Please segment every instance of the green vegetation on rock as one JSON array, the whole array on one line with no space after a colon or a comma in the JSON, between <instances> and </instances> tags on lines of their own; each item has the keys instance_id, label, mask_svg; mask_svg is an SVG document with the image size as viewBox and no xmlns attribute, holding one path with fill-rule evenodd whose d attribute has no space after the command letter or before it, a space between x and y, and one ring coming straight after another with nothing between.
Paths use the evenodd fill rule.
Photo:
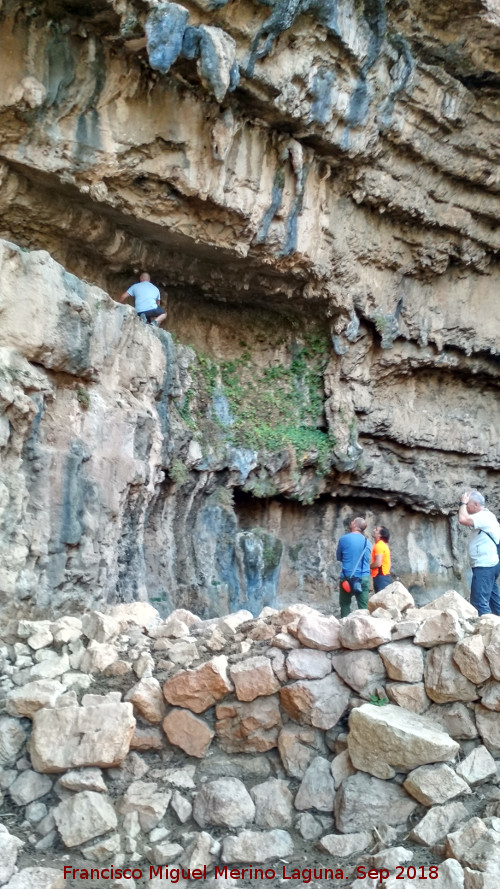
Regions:
<instances>
[{"instance_id":1,"label":"green vegetation on rock","mask_svg":"<svg viewBox=\"0 0 500 889\"><path fill-rule=\"evenodd\" d=\"M331 463L331 451L336 441L321 428L324 424L323 408L324 400L323 374L329 358L330 346L327 334L309 334L291 339L283 359L285 344L282 340L276 344L276 353L281 355L266 366L258 362L244 342L240 343L241 353L238 357L219 363L200 353L191 368L193 383L178 407L179 413L188 426L199 433L198 437L213 448L223 443L256 451L261 455L274 455L285 449L299 466L306 462L315 466L318 474L323 475L329 471ZM258 491L253 492L258 496L271 496L272 483L267 472ZM214 407L216 398L221 401L228 417L224 421Z\"/></svg>"}]
</instances>

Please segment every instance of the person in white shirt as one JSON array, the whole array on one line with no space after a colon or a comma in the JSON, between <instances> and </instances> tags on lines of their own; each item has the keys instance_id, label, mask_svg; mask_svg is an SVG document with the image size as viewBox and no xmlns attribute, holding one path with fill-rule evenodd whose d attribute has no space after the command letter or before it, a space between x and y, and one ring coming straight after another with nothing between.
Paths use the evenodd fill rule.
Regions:
<instances>
[{"instance_id":1,"label":"person in white shirt","mask_svg":"<svg viewBox=\"0 0 500 889\"><path fill-rule=\"evenodd\" d=\"M469 544L469 554L472 566L472 577L470 602L478 611L479 615L490 613L500 616L500 596L497 581L500 570L500 562L497 546L500 541L500 525L494 514L485 507L485 500L482 494L475 490L462 493L457 521L462 525L473 529Z\"/></svg>"},{"instance_id":2,"label":"person in white shirt","mask_svg":"<svg viewBox=\"0 0 500 889\"><path fill-rule=\"evenodd\" d=\"M151 323L158 326L166 319L167 315L165 311L159 306L160 298L160 292L158 288L150 282L150 276L147 272L143 272L140 276L139 282L132 285L119 297L119 301L123 303L128 296L133 296L136 311L140 318L147 323Z\"/></svg>"}]
</instances>

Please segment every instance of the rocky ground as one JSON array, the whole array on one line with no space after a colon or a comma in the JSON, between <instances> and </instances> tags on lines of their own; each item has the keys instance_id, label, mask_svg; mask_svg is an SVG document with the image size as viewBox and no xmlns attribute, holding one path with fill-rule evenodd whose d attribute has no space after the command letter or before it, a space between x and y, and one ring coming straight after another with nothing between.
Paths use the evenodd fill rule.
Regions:
<instances>
[{"instance_id":1,"label":"rocky ground","mask_svg":"<svg viewBox=\"0 0 500 889\"><path fill-rule=\"evenodd\" d=\"M55 889L63 884L64 868L135 868L137 885L150 883L150 867L163 866L164 885L174 885L180 868L191 869L191 881L180 879L179 886L195 885L197 869L213 885L350 885L375 887L381 877L388 889L437 875L422 868L439 867L436 885L453 889L494 889L500 870L500 620L490 615L479 618L470 604L453 591L419 610L401 583L371 598L368 611L357 611L341 621L300 604L278 612L268 608L255 620L247 611L205 621L182 609L163 621L149 604L137 603L54 621L12 621L1 636L3 714L0 718L0 783L3 799L0 833L0 884L11 889L32 885ZM113 881L103 874L85 884L109 885ZM379 871L379 877L360 879L370 867ZM325 868L332 868L337 879L325 879Z\"/></svg>"}]
</instances>

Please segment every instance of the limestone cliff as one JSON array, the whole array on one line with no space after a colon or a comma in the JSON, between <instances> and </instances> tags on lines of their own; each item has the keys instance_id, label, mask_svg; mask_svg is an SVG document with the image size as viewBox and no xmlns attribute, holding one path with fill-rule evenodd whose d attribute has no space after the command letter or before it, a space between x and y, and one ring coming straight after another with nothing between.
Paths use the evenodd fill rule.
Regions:
<instances>
[{"instance_id":1,"label":"limestone cliff","mask_svg":"<svg viewBox=\"0 0 500 889\"><path fill-rule=\"evenodd\" d=\"M109 601L151 597L165 610L186 604L206 615L304 598L330 607L336 586L335 543L353 509L392 527L396 574L425 598L462 581L466 560L454 517L459 493L468 484L486 490L493 508L500 506L498 423L498 153L500 18L492 0L471 0L457 9L425 0L384 4L383 0L268 0L262 3L207 0L182 4L115 0L5 2L0 7L1 236L11 243L2 247L0 325L2 332L2 606L14 611L20 599L26 612ZM143 328L130 311L111 302L145 268L168 295L168 334Z\"/></svg>"}]
</instances>

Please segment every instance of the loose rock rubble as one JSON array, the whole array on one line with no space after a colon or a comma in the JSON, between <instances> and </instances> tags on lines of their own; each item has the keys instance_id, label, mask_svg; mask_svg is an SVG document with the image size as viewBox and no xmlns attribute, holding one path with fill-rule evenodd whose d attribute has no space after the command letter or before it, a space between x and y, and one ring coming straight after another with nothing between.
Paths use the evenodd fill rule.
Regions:
<instances>
[{"instance_id":1,"label":"loose rock rubble","mask_svg":"<svg viewBox=\"0 0 500 889\"><path fill-rule=\"evenodd\" d=\"M11 621L0 638L4 714L0 716L0 784L4 815L0 833L0 886L14 888L60 889L70 851L72 867L136 865L154 884L149 867L206 868L207 878L217 876L217 868L295 861L309 846L308 865L342 869L343 885L374 886L373 878L357 879L356 867L390 868L385 886L392 886L397 864L407 869L395 886L413 885L413 864L439 866L438 886L455 889L490 889L500 876L500 618L481 617L453 590L423 609L415 609L410 594L397 582L369 601L370 611L357 611L340 621L302 605L279 612L266 608L256 620L246 612L205 622L181 608L163 622L151 605L118 606L110 611L55 621Z\"/></svg>"}]
</instances>

